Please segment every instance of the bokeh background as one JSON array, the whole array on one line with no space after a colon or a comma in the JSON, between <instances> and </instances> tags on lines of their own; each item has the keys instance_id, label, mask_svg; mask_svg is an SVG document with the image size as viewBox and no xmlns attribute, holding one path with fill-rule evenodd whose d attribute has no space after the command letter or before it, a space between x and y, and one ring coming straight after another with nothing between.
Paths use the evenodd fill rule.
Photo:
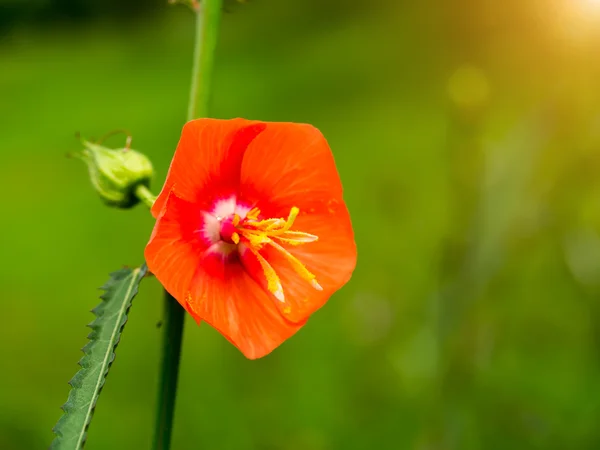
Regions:
<instances>
[{"instance_id":1,"label":"bokeh background","mask_svg":"<svg viewBox=\"0 0 600 450\"><path fill-rule=\"evenodd\" d=\"M334 150L355 228L360 260L352 280L294 337L265 359L250 362L214 330L187 319L173 449L325 450L330 449L500 450L505 449L600 449L600 0L369 0L256 0L243 4L227 2L218 49L211 115L313 123L323 131ZM84 345L100 285L121 265L138 265L154 222L143 206L127 212L105 208L90 187L83 164L64 155L79 148L76 131L90 138L124 127L133 134L133 147L150 155L156 167L155 191L159 190L185 119L194 21L185 8L168 6L165 0L0 0L0 279L2 306L0 333L0 449L47 449ZM87 449L149 449L157 381L162 296L157 280L143 282L88 435ZM108 141L122 146L122 137Z\"/></svg>"}]
</instances>

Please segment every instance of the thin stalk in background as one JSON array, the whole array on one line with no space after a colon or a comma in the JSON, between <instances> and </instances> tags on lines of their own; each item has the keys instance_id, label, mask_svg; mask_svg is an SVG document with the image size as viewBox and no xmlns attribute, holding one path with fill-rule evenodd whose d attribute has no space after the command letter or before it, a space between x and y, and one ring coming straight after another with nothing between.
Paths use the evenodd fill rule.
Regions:
<instances>
[{"instance_id":1,"label":"thin stalk in background","mask_svg":"<svg viewBox=\"0 0 600 450\"><path fill-rule=\"evenodd\" d=\"M171 295L165 291L164 304L163 345L158 397L155 433L153 450L168 450L170 446L174 414L185 311ZM203 0L201 4L196 1L194 9L196 20L192 76L187 117L188 121L198 117L203 117L207 115L215 52L222 9L222 0Z\"/></svg>"}]
</instances>

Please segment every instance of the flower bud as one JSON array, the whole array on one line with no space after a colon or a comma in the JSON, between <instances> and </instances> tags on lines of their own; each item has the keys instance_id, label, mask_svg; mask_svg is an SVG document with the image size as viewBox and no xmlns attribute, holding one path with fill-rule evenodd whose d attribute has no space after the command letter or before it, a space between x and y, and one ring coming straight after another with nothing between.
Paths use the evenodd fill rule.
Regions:
<instances>
[{"instance_id":1,"label":"flower bud","mask_svg":"<svg viewBox=\"0 0 600 450\"><path fill-rule=\"evenodd\" d=\"M84 150L73 155L84 161L88 166L91 182L103 201L110 206L121 208L130 208L138 203L139 199L135 191L140 185L148 188L153 174L153 168L149 159L141 153L127 148L111 149L83 140Z\"/></svg>"}]
</instances>

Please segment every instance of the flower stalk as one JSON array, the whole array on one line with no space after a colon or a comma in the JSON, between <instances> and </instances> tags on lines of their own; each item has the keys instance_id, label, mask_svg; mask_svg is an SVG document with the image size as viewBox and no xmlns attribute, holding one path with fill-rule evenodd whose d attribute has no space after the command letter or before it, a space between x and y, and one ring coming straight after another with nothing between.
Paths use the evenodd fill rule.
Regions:
<instances>
[{"instance_id":1,"label":"flower stalk","mask_svg":"<svg viewBox=\"0 0 600 450\"><path fill-rule=\"evenodd\" d=\"M156 196L150 191L146 185L141 184L136 187L135 191L135 195L143 204L149 208L151 208L156 200Z\"/></svg>"},{"instance_id":2,"label":"flower stalk","mask_svg":"<svg viewBox=\"0 0 600 450\"><path fill-rule=\"evenodd\" d=\"M222 0L205 0L193 3L196 18L195 33L195 39L191 85L188 106L187 121L202 117L206 117L208 113L213 68L220 21L222 12Z\"/></svg>"},{"instance_id":3,"label":"flower stalk","mask_svg":"<svg viewBox=\"0 0 600 450\"><path fill-rule=\"evenodd\" d=\"M161 364L155 432L153 450L166 450L170 449L179 368L185 311L166 290L164 296L163 354ZM209 99L214 61L214 56L222 10L222 0L204 0L200 2L193 2L193 8L196 21L191 85L187 116L188 121L201 117L205 117L208 112ZM142 200L147 197L142 191Z\"/></svg>"}]
</instances>

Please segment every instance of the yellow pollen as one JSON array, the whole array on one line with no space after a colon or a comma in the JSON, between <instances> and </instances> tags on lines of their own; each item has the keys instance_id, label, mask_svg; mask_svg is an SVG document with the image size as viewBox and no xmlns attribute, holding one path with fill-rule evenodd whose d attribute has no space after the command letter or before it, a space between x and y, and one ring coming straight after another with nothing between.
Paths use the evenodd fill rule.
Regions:
<instances>
[{"instance_id":1,"label":"yellow pollen","mask_svg":"<svg viewBox=\"0 0 600 450\"><path fill-rule=\"evenodd\" d=\"M253 220L257 220L259 213L260 215L260 211L257 207L253 208L246 214L246 218L249 219Z\"/></svg>"},{"instance_id":2,"label":"yellow pollen","mask_svg":"<svg viewBox=\"0 0 600 450\"><path fill-rule=\"evenodd\" d=\"M279 277L273 268L263 256L258 252L264 245L269 245L283 255L297 274L311 285L314 289L319 290L323 289L317 281L315 276L294 256L280 244L295 246L316 241L318 237L311 234L298 231L290 231L299 213L298 207L292 207L287 219L279 218L272 218L259 220L260 210L256 208L251 209L242 221L236 214L233 220L233 224L238 232L232 234L232 240L237 244L242 236L249 242L248 248L258 259L267 281L267 288L279 301L284 302L285 297Z\"/></svg>"}]
</instances>

